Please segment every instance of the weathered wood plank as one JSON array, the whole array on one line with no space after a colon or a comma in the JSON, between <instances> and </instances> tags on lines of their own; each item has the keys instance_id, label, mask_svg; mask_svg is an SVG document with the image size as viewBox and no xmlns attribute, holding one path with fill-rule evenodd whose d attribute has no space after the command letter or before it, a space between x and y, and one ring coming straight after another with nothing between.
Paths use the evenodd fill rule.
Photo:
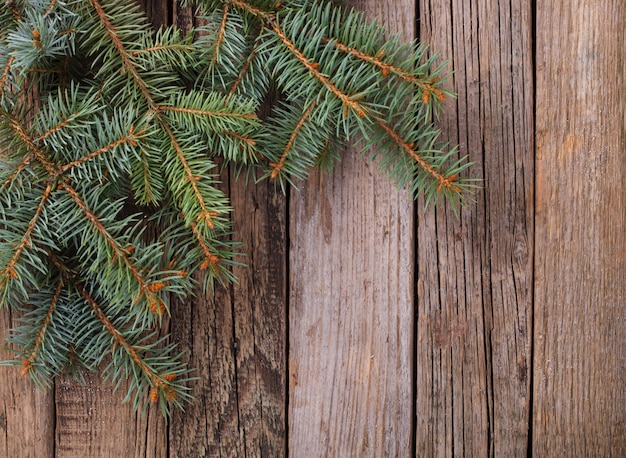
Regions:
<instances>
[{"instance_id":1,"label":"weathered wood plank","mask_svg":"<svg viewBox=\"0 0 626 458\"><path fill-rule=\"evenodd\" d=\"M55 426L54 411L54 399L52 391L42 392L37 390L29 377L21 376L21 367L0 367L0 457L46 458L54 455L54 430ZM2 309L0 313L0 361L15 359L15 354L6 350L6 337L10 328L19 325L15 321L12 313L7 309Z\"/></svg>"},{"instance_id":2,"label":"weathered wood plank","mask_svg":"<svg viewBox=\"0 0 626 458\"><path fill-rule=\"evenodd\" d=\"M131 403L122 404L127 389L123 383L118 391L114 392L110 382L103 382L98 374L86 374L87 383L83 385L61 377L57 379L55 400L56 404L55 454L57 458L110 457L167 457L167 429L157 405L150 405L145 415L133 411Z\"/></svg>"},{"instance_id":3,"label":"weathered wood plank","mask_svg":"<svg viewBox=\"0 0 626 458\"><path fill-rule=\"evenodd\" d=\"M411 447L412 403L413 287L413 204L406 192L401 192L352 148L331 174L314 173L301 189L291 193L290 216L290 256L289 375L289 456L409 456ZM403 33L408 40L414 35L414 2L406 0L387 2L368 0L349 3L386 23L389 28Z\"/></svg>"},{"instance_id":4,"label":"weathered wood plank","mask_svg":"<svg viewBox=\"0 0 626 458\"><path fill-rule=\"evenodd\" d=\"M537 3L537 218L535 298L536 302L533 401L533 454L540 456L563 454L570 456L626 456L626 160L626 62L624 51L626 40L626 5L622 0L553 2L542 0Z\"/></svg>"},{"instance_id":5,"label":"weathered wood plank","mask_svg":"<svg viewBox=\"0 0 626 458\"><path fill-rule=\"evenodd\" d=\"M255 185L238 182L232 185L231 198L233 204L234 236L243 243L247 266L235 270L240 283L229 288L217 287L214 295L208 297L197 291L195 300L175 306L173 313L173 337L190 355L190 365L196 368L199 380L191 384L194 399L184 412L177 412L171 425L170 442L171 455L175 457L232 456L283 456L286 448L285 390L286 382L286 270L285 198L274 194L272 186L265 183Z\"/></svg>"},{"instance_id":6,"label":"weathered wood plank","mask_svg":"<svg viewBox=\"0 0 626 458\"><path fill-rule=\"evenodd\" d=\"M284 456L286 448L286 399L287 271L286 198L274 192L273 185L267 182L256 184L235 179L234 174L227 171L222 174L223 183L231 198L234 239L243 243L241 261L247 265L233 269L239 283L225 287L217 286L215 295L208 297L197 291L195 300L176 306L173 315L173 336L190 354L190 364L197 369L198 381L192 384L194 400L184 412L178 412L171 426L170 447L172 456L196 457L205 456ZM174 9L174 20L185 30L196 22L191 9Z\"/></svg>"},{"instance_id":7,"label":"weathered wood plank","mask_svg":"<svg viewBox=\"0 0 626 458\"><path fill-rule=\"evenodd\" d=\"M529 379L532 308L533 177L533 152L532 19L531 2L497 2L457 0L450 2L422 0L420 4L420 38L449 61L454 74L448 84L459 95L457 100L446 100L440 121L445 139L460 146L461 154L468 154L475 164L470 170L471 176L484 178L484 189L475 195L476 203L465 208L457 219L448 208L439 208L435 213L418 211L417 246L417 268L418 302L416 387L417 407L416 451L418 456L525 456L528 444L530 384Z\"/></svg>"}]
</instances>

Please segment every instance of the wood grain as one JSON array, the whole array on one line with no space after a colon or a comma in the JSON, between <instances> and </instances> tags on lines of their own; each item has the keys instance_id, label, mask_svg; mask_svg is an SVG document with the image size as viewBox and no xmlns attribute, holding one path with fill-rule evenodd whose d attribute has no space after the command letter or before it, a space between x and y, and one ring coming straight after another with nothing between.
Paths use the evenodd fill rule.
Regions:
<instances>
[{"instance_id":1,"label":"wood grain","mask_svg":"<svg viewBox=\"0 0 626 458\"><path fill-rule=\"evenodd\" d=\"M114 392L110 382L102 381L98 374L86 374L86 384L80 384L62 377L57 379L55 401L56 405L55 456L59 458L110 457L126 457L133 458L150 457L167 458L167 429L157 405L151 405L145 415L133 411L132 404L122 402L126 393L126 384L122 384L118 391Z\"/></svg>"},{"instance_id":2,"label":"wood grain","mask_svg":"<svg viewBox=\"0 0 626 458\"><path fill-rule=\"evenodd\" d=\"M177 412L171 428L171 455L185 457L218 456L247 457L284 456L286 448L286 406L287 265L286 198L274 192L273 185L267 182L256 184L239 179L227 170L222 174L223 188L231 198L234 239L243 243L241 251L244 256L239 260L246 264L233 270L239 281L227 287L218 287L214 296L206 296L197 290L195 300L176 306L173 318L175 339L189 352L191 366L197 368L198 381L192 384L194 399L184 412ZM197 23L191 10L176 8L174 20L185 30Z\"/></svg>"},{"instance_id":3,"label":"wood grain","mask_svg":"<svg viewBox=\"0 0 626 458\"><path fill-rule=\"evenodd\" d=\"M284 456L286 447L286 273L285 198L274 194L268 182L255 185L238 182L231 187L231 198L234 208L234 236L244 243L246 267L236 268L239 283L228 288L218 287L214 295L206 296L198 291L194 300L175 306L173 313L173 337L190 356L190 365L196 368L199 379L191 385L194 399L184 412L177 412L171 426L170 441L171 457L233 456Z\"/></svg>"},{"instance_id":4,"label":"wood grain","mask_svg":"<svg viewBox=\"0 0 626 458\"><path fill-rule=\"evenodd\" d=\"M390 181L352 147L332 174L314 173L301 189L291 193L290 219L289 412L289 455L294 457L309 456L351 457L356 456L408 456L411 451L413 310L412 290L413 270L413 204L406 192L399 192ZM414 2L406 0L388 2L368 1L350 3L410 39L414 32Z\"/></svg>"},{"instance_id":5,"label":"wood grain","mask_svg":"<svg viewBox=\"0 0 626 458\"><path fill-rule=\"evenodd\" d=\"M416 450L418 456L526 456L529 426L532 299L533 189L533 138L532 19L531 2L477 1L462 0L447 2L421 0L420 5L420 38L449 61L449 69L455 72L448 84L459 95L457 99L446 101L439 124L443 130L443 138L460 146L460 154L469 156L474 165L470 170L470 175L483 179L484 189L475 194L475 203L464 208L458 219L448 208L442 207L433 212L418 211L417 242L417 297L418 309L416 363L416 391L417 405Z\"/></svg>"},{"instance_id":6,"label":"wood grain","mask_svg":"<svg viewBox=\"0 0 626 458\"><path fill-rule=\"evenodd\" d=\"M533 452L536 456L546 456L566 450L569 456L626 456L626 160L626 60L624 56L626 5L622 0L554 2L541 0L537 4L537 225L535 351L534 363Z\"/></svg>"},{"instance_id":7,"label":"wood grain","mask_svg":"<svg viewBox=\"0 0 626 458\"><path fill-rule=\"evenodd\" d=\"M36 389L30 378L21 376L21 367L0 367L0 457L46 458L54 455L54 430L55 426L54 411L54 400L52 391L43 392ZM7 308L0 310L0 361L15 359L15 353L6 350L6 338L9 329L19 325L10 311Z\"/></svg>"}]
</instances>

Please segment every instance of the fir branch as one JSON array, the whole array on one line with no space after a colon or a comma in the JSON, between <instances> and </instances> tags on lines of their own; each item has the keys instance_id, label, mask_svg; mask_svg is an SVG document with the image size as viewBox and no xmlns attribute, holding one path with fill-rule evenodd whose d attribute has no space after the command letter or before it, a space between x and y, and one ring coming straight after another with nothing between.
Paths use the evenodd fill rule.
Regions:
<instances>
[{"instance_id":1,"label":"fir branch","mask_svg":"<svg viewBox=\"0 0 626 458\"><path fill-rule=\"evenodd\" d=\"M149 306L149 310L157 316L161 316L165 310L165 304L162 298L155 293L163 288L162 283L151 283L140 273L140 269L131 261L129 254L129 249L126 247L122 247L108 231L97 215L92 212L82 198L74 188L64 181L59 184L69 194L76 205L82 212L86 218L99 235L105 240L113 253L111 261L119 260L137 282L139 289L139 293L134 300L135 304L144 296Z\"/></svg>"},{"instance_id":2,"label":"fir branch","mask_svg":"<svg viewBox=\"0 0 626 458\"><path fill-rule=\"evenodd\" d=\"M219 28L215 42L214 47L213 57L210 65L212 66L216 64L218 60L220 50L220 46L221 46L224 39L225 32L229 11L228 4L225 4L223 10L222 16L222 20Z\"/></svg>"},{"instance_id":3,"label":"fir branch","mask_svg":"<svg viewBox=\"0 0 626 458\"><path fill-rule=\"evenodd\" d=\"M23 252L32 242L31 237L53 189L52 182L49 182L44 191L37 208L28 225L20 242L17 246L5 268L0 273L0 286L5 289L8 285L9 279L18 280L19 276L15 268Z\"/></svg>"},{"instance_id":4,"label":"fir branch","mask_svg":"<svg viewBox=\"0 0 626 458\"><path fill-rule=\"evenodd\" d=\"M377 123L393 140L400 147L425 171L438 182L437 190L438 194L443 188L456 192L460 191L460 188L453 182L459 177L455 174L445 176L435 169L425 160L421 156L415 149L415 145L407 143L393 128L380 119L377 119Z\"/></svg>"},{"instance_id":5,"label":"fir branch","mask_svg":"<svg viewBox=\"0 0 626 458\"><path fill-rule=\"evenodd\" d=\"M211 249L205 241L203 236L200 233L195 222L191 222L190 225L191 229L199 247L201 248L204 258L204 259L200 265L200 270L205 270L210 267L211 272L216 276L219 272L219 268L220 258L213 253Z\"/></svg>"},{"instance_id":6,"label":"fir branch","mask_svg":"<svg viewBox=\"0 0 626 458\"><path fill-rule=\"evenodd\" d=\"M34 344L29 356L22 361L22 376L26 375L33 370L34 364L38 357L38 353L43 344L44 339L59 300L64 286L63 280L62 279L58 281L56 289L46 313L45 317L41 325Z\"/></svg>"},{"instance_id":7,"label":"fir branch","mask_svg":"<svg viewBox=\"0 0 626 458\"><path fill-rule=\"evenodd\" d=\"M97 150L89 153L82 157L64 165L59 167L60 172L64 173L77 166L93 159L120 146L120 145L129 144L135 147L138 145L138 138L135 134L134 125L131 125L128 134Z\"/></svg>"},{"instance_id":8,"label":"fir branch","mask_svg":"<svg viewBox=\"0 0 626 458\"><path fill-rule=\"evenodd\" d=\"M96 0L90 0L90 2L96 12L99 19L106 33L110 39L122 60L124 69L131 77L139 89L144 98L148 103L150 109L154 109L156 105L152 95L142 78L123 42L119 36L116 29L109 19L101 4Z\"/></svg>"},{"instance_id":9,"label":"fir branch","mask_svg":"<svg viewBox=\"0 0 626 458\"><path fill-rule=\"evenodd\" d=\"M285 34L282 30L273 19L270 23L271 28L276 34L282 42L295 56L306 69L341 101L344 106L344 117L348 116L348 109L352 109L360 118L366 117L368 113L367 109L361 105L358 101L359 96L349 95L343 92L326 76L319 71L319 63L310 61L295 45Z\"/></svg>"},{"instance_id":10,"label":"fir branch","mask_svg":"<svg viewBox=\"0 0 626 458\"><path fill-rule=\"evenodd\" d=\"M48 6L43 14L43 17L45 17L52 12L53 8L56 6L57 2L57 0L51 0Z\"/></svg>"},{"instance_id":11,"label":"fir branch","mask_svg":"<svg viewBox=\"0 0 626 458\"><path fill-rule=\"evenodd\" d=\"M270 167L273 169L270 176L273 179L277 177L284 166L286 159L293 147L296 139L300 133L305 123L311 114L317 103L314 99L309 105L302 115L295 127L277 163L269 163Z\"/></svg>"},{"instance_id":12,"label":"fir branch","mask_svg":"<svg viewBox=\"0 0 626 458\"><path fill-rule=\"evenodd\" d=\"M337 41L333 41L330 39L326 39L325 42L332 42L333 46L340 50L361 60L379 68L383 77L387 77L390 73L409 83L420 87L423 93L422 99L424 103L428 104L432 93L440 101L445 100L446 96L444 92L436 86L438 79L425 80L414 75L398 66L386 62L381 59L385 50L381 50L378 55L372 56Z\"/></svg>"},{"instance_id":13,"label":"fir branch","mask_svg":"<svg viewBox=\"0 0 626 458\"><path fill-rule=\"evenodd\" d=\"M38 162L44 166L51 178L55 178L60 174L57 168L44 151L37 147L33 139L30 137L25 128L17 119L8 113L2 113L7 120L9 125L17 136L38 161Z\"/></svg>"},{"instance_id":14,"label":"fir branch","mask_svg":"<svg viewBox=\"0 0 626 458\"><path fill-rule=\"evenodd\" d=\"M219 117L238 119L247 119L254 120L258 119L255 113L240 113L229 111L210 111L177 106L170 106L160 105L156 107L157 112L171 112L191 114L196 116Z\"/></svg>"},{"instance_id":15,"label":"fir branch","mask_svg":"<svg viewBox=\"0 0 626 458\"><path fill-rule=\"evenodd\" d=\"M11 184L19 174L20 172L29 166L33 158L28 154L16 167L6 180L0 185L0 190L1 190Z\"/></svg>"},{"instance_id":16,"label":"fir branch","mask_svg":"<svg viewBox=\"0 0 626 458\"><path fill-rule=\"evenodd\" d=\"M228 92L229 95L235 94L237 91L248 71L256 55L257 46L255 45L244 62L238 75Z\"/></svg>"},{"instance_id":17,"label":"fir branch","mask_svg":"<svg viewBox=\"0 0 626 458\"><path fill-rule=\"evenodd\" d=\"M200 190L199 191L198 183L203 177L194 174L191 169L183 151L176 137L168 124L164 123L161 125L166 132L175 151L178 159L183 168L187 183L192 188L195 199L201 211L197 216L197 220L201 220L211 229L215 229L215 224L213 218L219 215L219 213L209 209Z\"/></svg>"},{"instance_id":18,"label":"fir branch","mask_svg":"<svg viewBox=\"0 0 626 458\"><path fill-rule=\"evenodd\" d=\"M271 17L270 12L263 10L252 5L242 0L226 0L227 2L232 4L238 8L252 15L262 19L267 19Z\"/></svg>"},{"instance_id":19,"label":"fir branch","mask_svg":"<svg viewBox=\"0 0 626 458\"><path fill-rule=\"evenodd\" d=\"M103 311L99 304L93 298L84 288L80 282L74 282L74 286L85 300L103 326L116 344L125 351L135 364L148 379L154 385L158 379L158 375L148 366L144 362L140 356L138 350L126 340L121 332L116 328Z\"/></svg>"},{"instance_id":20,"label":"fir branch","mask_svg":"<svg viewBox=\"0 0 626 458\"><path fill-rule=\"evenodd\" d=\"M15 59L14 56L10 56L7 60L7 61L2 70L2 73L0 77L0 94L3 94L8 86L9 74L12 65Z\"/></svg>"}]
</instances>

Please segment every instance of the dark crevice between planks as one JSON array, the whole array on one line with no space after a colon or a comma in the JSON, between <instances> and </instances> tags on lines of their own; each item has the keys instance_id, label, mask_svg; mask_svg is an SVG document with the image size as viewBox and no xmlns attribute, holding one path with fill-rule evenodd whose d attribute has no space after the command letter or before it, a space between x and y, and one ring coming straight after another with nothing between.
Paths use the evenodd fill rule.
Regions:
<instances>
[{"instance_id":1,"label":"dark crevice between planks","mask_svg":"<svg viewBox=\"0 0 626 458\"><path fill-rule=\"evenodd\" d=\"M533 429L534 407L534 382L535 374L534 370L535 344L535 286L536 265L535 261L536 257L536 234L537 232L535 215L533 214L532 222L532 234L533 234L531 251L533 260L531 271L530 308L531 317L530 320L530 331L529 367L528 371L529 375L528 430L527 458L532 458L533 454ZM537 0L531 0L531 36L532 100L532 109L533 117L532 124L534 137L537 131L536 111L537 101L537 49L536 45L537 39ZM537 183L535 172L537 168L536 160L537 156L537 145L536 138L533 138L533 178L532 182L533 192L533 213L536 209Z\"/></svg>"},{"instance_id":2,"label":"dark crevice between planks","mask_svg":"<svg viewBox=\"0 0 626 458\"><path fill-rule=\"evenodd\" d=\"M284 441L285 453L285 457L289 457L289 419L290 377L290 325L291 287L290 283L291 273L290 257L291 239L291 221L289 208L291 203L291 189L287 188L285 195L285 205L284 209L285 213L285 257L284 261L285 265L285 326L285 348L284 352L285 364L284 384L285 388L284 397L284 424L285 436Z\"/></svg>"},{"instance_id":3,"label":"dark crevice between planks","mask_svg":"<svg viewBox=\"0 0 626 458\"><path fill-rule=\"evenodd\" d=\"M237 356L239 350L239 340L237 336L236 325L236 309L234 283L230 282L227 286L229 293L232 320L231 321L231 341L230 350L232 355L233 365L233 377L235 404L235 408L237 412L237 432L239 435L243 434L242 441L243 442L244 458L247 458L247 447L245 426L242 426L240 406L239 373L239 364ZM232 181L230 173L226 173L226 185L228 198L231 199L232 193ZM249 252L247 256L253 256L251 247L247 247Z\"/></svg>"},{"instance_id":4,"label":"dark crevice between planks","mask_svg":"<svg viewBox=\"0 0 626 458\"><path fill-rule=\"evenodd\" d=\"M413 280L412 278L413 312L414 321L413 325L412 346L413 357L410 359L411 363L411 410L410 449L411 457L417 457L417 367L418 342L419 304L418 287L419 265L418 210L418 206L416 201L414 201L412 211L413 236L414 240L413 247ZM420 38L421 31L420 16L420 0L415 0L415 15L413 37L417 42Z\"/></svg>"}]
</instances>

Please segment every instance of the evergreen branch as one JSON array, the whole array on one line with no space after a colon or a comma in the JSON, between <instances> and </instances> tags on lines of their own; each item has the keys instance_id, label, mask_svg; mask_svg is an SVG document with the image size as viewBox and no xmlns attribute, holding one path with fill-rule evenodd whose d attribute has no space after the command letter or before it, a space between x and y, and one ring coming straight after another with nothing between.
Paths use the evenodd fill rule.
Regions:
<instances>
[{"instance_id":1,"label":"evergreen branch","mask_svg":"<svg viewBox=\"0 0 626 458\"><path fill-rule=\"evenodd\" d=\"M192 221L190 224L191 229L199 247L201 248L204 258L203 262L200 265L200 270L205 270L210 267L211 272L216 276L219 272L219 268L220 258L214 254L205 241L198 229L196 223Z\"/></svg>"},{"instance_id":2,"label":"evergreen branch","mask_svg":"<svg viewBox=\"0 0 626 458\"><path fill-rule=\"evenodd\" d=\"M166 400L173 401L175 394L174 390L170 387L170 383L176 377L171 374L160 375L145 362L140 354L140 349L129 342L124 336L114 325L93 297L88 293L80 282L73 282L76 288L92 310L99 321L118 347L122 349L135 365L144 375L151 385L150 395L150 399L153 403L158 399L160 392L165 392Z\"/></svg>"},{"instance_id":3,"label":"evergreen branch","mask_svg":"<svg viewBox=\"0 0 626 458\"><path fill-rule=\"evenodd\" d=\"M212 65L217 64L220 47L224 39L225 31L227 23L228 15L228 4L225 4L223 10L223 14L221 23L218 31L217 36L214 47L215 49L211 64Z\"/></svg>"},{"instance_id":4,"label":"evergreen branch","mask_svg":"<svg viewBox=\"0 0 626 458\"><path fill-rule=\"evenodd\" d=\"M431 176L438 182L437 192L440 192L444 188L456 192L460 191L460 188L453 183L459 177L454 174L449 176L445 176L433 168L428 162L424 160L418 152L414 149L414 145L408 143L390 126L381 119L376 119L377 123L392 139L400 147L412 158Z\"/></svg>"},{"instance_id":5,"label":"evergreen branch","mask_svg":"<svg viewBox=\"0 0 626 458\"><path fill-rule=\"evenodd\" d=\"M33 155L44 167L52 179L58 176L59 172L51 160L47 157L46 153L37 147L32 139L17 119L7 113L4 113L9 125L17 135L22 142Z\"/></svg>"},{"instance_id":6,"label":"evergreen branch","mask_svg":"<svg viewBox=\"0 0 626 458\"><path fill-rule=\"evenodd\" d=\"M234 5L238 8L255 16L259 18L266 19L270 18L270 13L254 6L242 0L226 0L230 3Z\"/></svg>"},{"instance_id":7,"label":"evergreen branch","mask_svg":"<svg viewBox=\"0 0 626 458\"><path fill-rule=\"evenodd\" d=\"M62 278L58 283L45 317L41 325L31 352L29 356L21 362L23 367L22 372L23 376L27 375L33 368L34 363L37 359L37 355L41 347L53 314L56 310L56 306L59 300L64 284Z\"/></svg>"},{"instance_id":8,"label":"evergreen branch","mask_svg":"<svg viewBox=\"0 0 626 458\"><path fill-rule=\"evenodd\" d=\"M140 161L141 171L141 176L143 179L143 188L146 194L146 203L153 203L160 200L154 197L156 197L153 190L153 180L151 176L150 171L148 164L148 159L145 151L142 147L141 152L141 156L142 160Z\"/></svg>"},{"instance_id":9,"label":"evergreen branch","mask_svg":"<svg viewBox=\"0 0 626 458\"><path fill-rule=\"evenodd\" d=\"M242 82L248 71L254 58L255 59L257 46L254 46L250 52L243 65L235 81L228 92L229 95L235 94L238 88Z\"/></svg>"},{"instance_id":10,"label":"evergreen branch","mask_svg":"<svg viewBox=\"0 0 626 458\"><path fill-rule=\"evenodd\" d=\"M150 108L154 108L156 104L155 103L151 93L139 73L131 58L130 54L126 49L116 30L102 6L97 0L90 0L91 3L96 12L99 19L102 25L122 60L124 69L131 77L148 103Z\"/></svg>"},{"instance_id":11,"label":"evergreen branch","mask_svg":"<svg viewBox=\"0 0 626 458\"><path fill-rule=\"evenodd\" d=\"M0 277L2 277L1 286L6 287L8 282L8 278L18 279L19 277L15 269L16 264L18 263L22 254L26 247L31 245L31 237L39 219L44 210L45 205L52 191L53 186L51 181L49 181L36 210L28 225L22 238L6 266L0 273Z\"/></svg>"},{"instance_id":12,"label":"evergreen branch","mask_svg":"<svg viewBox=\"0 0 626 458\"><path fill-rule=\"evenodd\" d=\"M307 120L315 107L317 102L315 100L310 103L308 107L304 112L293 130L291 135L282 153L278 162L269 164L272 169L273 169L270 176L273 179L277 177L284 165L286 160L289 153L292 149L294 145L295 141Z\"/></svg>"},{"instance_id":13,"label":"evergreen branch","mask_svg":"<svg viewBox=\"0 0 626 458\"><path fill-rule=\"evenodd\" d=\"M157 53L165 51L172 51L191 52L195 50L195 46L189 45L173 44L175 45L159 45L148 48L131 51L129 53L130 56L137 57L143 54Z\"/></svg>"},{"instance_id":14,"label":"evergreen branch","mask_svg":"<svg viewBox=\"0 0 626 458\"><path fill-rule=\"evenodd\" d=\"M163 128L167 134L175 151L179 161L183 167L187 182L191 187L196 200L200 207L201 211L197 218L204 221L209 228L213 229L215 225L213 221L213 217L218 216L218 212L213 212L209 210L203 196L198 187L197 182L203 177L195 176L191 170L184 153L176 137L168 124L163 123Z\"/></svg>"},{"instance_id":15,"label":"evergreen branch","mask_svg":"<svg viewBox=\"0 0 626 458\"><path fill-rule=\"evenodd\" d=\"M136 349L124 338L122 334L112 323L95 300L84 288L80 282L74 282L74 285L78 291L93 311L95 315L118 346L124 349L134 362L154 385L157 376L152 369L145 364Z\"/></svg>"},{"instance_id":16,"label":"evergreen branch","mask_svg":"<svg viewBox=\"0 0 626 458\"><path fill-rule=\"evenodd\" d=\"M21 171L29 165L33 158L28 154L17 166L11 174L0 186L0 190L4 188L13 182L13 181Z\"/></svg>"},{"instance_id":17,"label":"evergreen branch","mask_svg":"<svg viewBox=\"0 0 626 458\"><path fill-rule=\"evenodd\" d=\"M3 66L2 74L0 77L0 94L4 93L5 89L7 85L9 73L11 69L11 67L15 59L14 56L10 56L7 60L7 61L4 67Z\"/></svg>"},{"instance_id":18,"label":"evergreen branch","mask_svg":"<svg viewBox=\"0 0 626 458\"><path fill-rule=\"evenodd\" d=\"M225 130L223 133L240 141L247 144L251 147L253 147L256 145L256 141L252 138L246 135L240 135L236 133L231 131Z\"/></svg>"},{"instance_id":19,"label":"evergreen branch","mask_svg":"<svg viewBox=\"0 0 626 458\"><path fill-rule=\"evenodd\" d=\"M29 72L41 74L47 74L45 73L55 74L59 74L59 75L63 73L63 71L58 69L54 69L36 68L33 68L29 69Z\"/></svg>"},{"instance_id":20,"label":"evergreen branch","mask_svg":"<svg viewBox=\"0 0 626 458\"><path fill-rule=\"evenodd\" d=\"M294 43L286 36L284 32L277 24L274 20L270 20L270 27L288 49L294 54L297 59L306 69L341 101L344 106L344 117L348 116L348 109L352 109L360 118L366 117L368 112L365 107L358 103L354 96L347 95L343 92L326 76L318 70L319 63L310 61Z\"/></svg>"},{"instance_id":21,"label":"evergreen branch","mask_svg":"<svg viewBox=\"0 0 626 458\"><path fill-rule=\"evenodd\" d=\"M84 156L60 167L59 169L62 173L66 172L72 168L95 158L105 153L114 149L119 146L127 143L135 147L137 146L137 138L134 133L134 127L132 124L128 134L103 147Z\"/></svg>"},{"instance_id":22,"label":"evergreen branch","mask_svg":"<svg viewBox=\"0 0 626 458\"><path fill-rule=\"evenodd\" d=\"M211 111L181 107L160 105L156 107L157 112L173 112L190 114L198 116L219 117L231 118L236 119L257 119L256 114L252 113L239 113L228 111Z\"/></svg>"},{"instance_id":23,"label":"evergreen branch","mask_svg":"<svg viewBox=\"0 0 626 458\"><path fill-rule=\"evenodd\" d=\"M51 0L51 1L43 14L44 17L48 15L52 10L55 6L57 2L57 0Z\"/></svg>"},{"instance_id":24,"label":"evergreen branch","mask_svg":"<svg viewBox=\"0 0 626 458\"><path fill-rule=\"evenodd\" d=\"M422 99L424 103L429 103L430 99L430 94L434 94L439 101L445 100L445 93L435 86L437 79L428 81L418 77L403 69L390 63L384 62L381 58L385 50L381 50L377 56L373 56L346 45L337 41L332 41L334 47L365 62L373 65L379 68L383 77L387 77L391 73L399 77L403 80L411 84L418 86L422 89L423 93ZM327 37L326 42L332 42Z\"/></svg>"},{"instance_id":25,"label":"evergreen branch","mask_svg":"<svg viewBox=\"0 0 626 458\"><path fill-rule=\"evenodd\" d=\"M134 304L143 296L145 296L151 312L159 316L163 314L165 307L163 300L155 293L161 290L165 285L161 282L157 282L151 283L143 277L138 268L132 261L129 256L129 251L133 251L126 247L122 247L108 231L97 215L92 212L85 202L74 188L66 182L61 182L61 187L70 195L72 199L98 233L101 235L113 252L112 262L117 259L126 267L139 286L139 294L134 298Z\"/></svg>"}]
</instances>

